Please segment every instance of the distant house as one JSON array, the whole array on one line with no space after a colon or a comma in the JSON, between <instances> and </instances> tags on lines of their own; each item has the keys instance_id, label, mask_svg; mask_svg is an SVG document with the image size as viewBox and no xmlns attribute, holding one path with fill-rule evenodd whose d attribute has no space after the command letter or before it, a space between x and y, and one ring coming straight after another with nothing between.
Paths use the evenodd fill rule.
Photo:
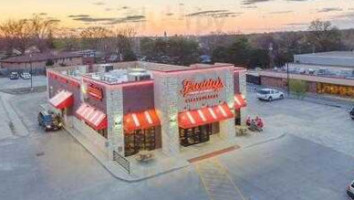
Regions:
<instances>
[{"instance_id":1,"label":"distant house","mask_svg":"<svg viewBox=\"0 0 354 200\"><path fill-rule=\"evenodd\" d=\"M45 72L45 68L48 66L53 67L69 66L76 65L82 65L83 63L82 55L70 52L62 52L60 53L52 52L49 53L35 53L30 56L30 54L27 54L19 56L12 57L2 60L0 60L0 64L2 73L7 73L13 71L18 71L20 72L25 71L30 72L32 64L33 73L40 74Z\"/></svg>"}]
</instances>

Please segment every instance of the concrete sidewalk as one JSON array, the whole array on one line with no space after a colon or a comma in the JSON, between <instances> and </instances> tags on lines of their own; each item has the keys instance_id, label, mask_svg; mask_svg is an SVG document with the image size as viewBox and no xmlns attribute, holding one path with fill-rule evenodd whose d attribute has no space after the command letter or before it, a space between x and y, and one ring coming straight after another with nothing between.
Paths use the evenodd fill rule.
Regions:
<instances>
[{"instance_id":1,"label":"concrete sidewalk","mask_svg":"<svg viewBox=\"0 0 354 200\"><path fill-rule=\"evenodd\" d=\"M221 154L215 153L232 147L236 147L231 150L236 150L239 148L246 148L281 138L284 134L279 130L275 130L272 128L266 129L260 133L251 132L247 135L242 137L236 137L231 141L220 142L214 139L214 143L210 143L200 144L198 148L189 147L190 151L186 148L182 148L180 155L171 157L164 154L161 149L154 151L154 155L157 159L147 163L138 163L133 156L127 158L129 161L131 170L130 173L116 162L108 159L107 155L94 145L83 135L73 128L66 127L65 129L89 152L101 163L103 167L109 171L113 176L119 179L130 182L139 181L163 174L189 166L190 164L189 160L201 158L200 160L206 159L227 153L230 151L226 151ZM210 150L214 148L214 152Z\"/></svg>"},{"instance_id":2,"label":"concrete sidewalk","mask_svg":"<svg viewBox=\"0 0 354 200\"><path fill-rule=\"evenodd\" d=\"M0 93L0 118L3 120L0 120L0 140L5 139L14 139L14 138L27 136L29 133L27 129L22 121L11 104L11 99L14 98L18 98L18 97L11 95L3 93Z\"/></svg>"}]
</instances>

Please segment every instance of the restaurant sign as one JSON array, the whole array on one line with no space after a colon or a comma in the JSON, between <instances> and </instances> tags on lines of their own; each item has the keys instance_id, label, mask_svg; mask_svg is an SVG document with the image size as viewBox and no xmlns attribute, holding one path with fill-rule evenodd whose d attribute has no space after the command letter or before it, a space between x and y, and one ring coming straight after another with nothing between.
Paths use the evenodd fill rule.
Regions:
<instances>
[{"instance_id":1,"label":"restaurant sign","mask_svg":"<svg viewBox=\"0 0 354 200\"><path fill-rule=\"evenodd\" d=\"M103 98L103 93L102 89L92 84L90 84L87 89L87 93L91 96L99 100L102 100Z\"/></svg>"},{"instance_id":2,"label":"restaurant sign","mask_svg":"<svg viewBox=\"0 0 354 200\"><path fill-rule=\"evenodd\" d=\"M180 91L180 92L185 99L186 97L185 102L187 103L194 102L211 99L218 98L219 96L218 92L224 88L225 87L223 82L221 78L219 77L215 79L208 79L198 82L190 80L185 79L182 83L183 87Z\"/></svg>"}]
</instances>

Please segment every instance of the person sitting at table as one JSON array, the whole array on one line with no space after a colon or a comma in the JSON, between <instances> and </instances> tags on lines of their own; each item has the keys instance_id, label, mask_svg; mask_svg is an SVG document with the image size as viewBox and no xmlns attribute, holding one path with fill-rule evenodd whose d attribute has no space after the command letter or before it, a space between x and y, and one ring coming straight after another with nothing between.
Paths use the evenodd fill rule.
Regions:
<instances>
[{"instance_id":1,"label":"person sitting at table","mask_svg":"<svg viewBox=\"0 0 354 200\"><path fill-rule=\"evenodd\" d=\"M255 120L256 122L257 128L258 126L261 130L263 128L264 124L262 120L262 119L257 116Z\"/></svg>"},{"instance_id":2,"label":"person sitting at table","mask_svg":"<svg viewBox=\"0 0 354 200\"><path fill-rule=\"evenodd\" d=\"M251 119L249 115L246 120L246 125L249 126L251 125Z\"/></svg>"}]
</instances>

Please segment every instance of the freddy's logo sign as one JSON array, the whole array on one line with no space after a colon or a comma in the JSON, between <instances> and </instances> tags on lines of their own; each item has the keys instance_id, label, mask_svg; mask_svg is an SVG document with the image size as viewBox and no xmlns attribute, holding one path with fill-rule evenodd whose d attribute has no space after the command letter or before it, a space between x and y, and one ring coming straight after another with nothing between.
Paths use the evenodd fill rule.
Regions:
<instances>
[{"instance_id":1,"label":"freddy's logo sign","mask_svg":"<svg viewBox=\"0 0 354 200\"><path fill-rule=\"evenodd\" d=\"M185 80L182 82L183 86L183 89L180 91L184 98L185 97L189 95L199 94L207 92L213 92L221 90L223 87L224 89L224 84L222 80L221 80L219 76L217 79L209 79L199 82L197 82L189 80Z\"/></svg>"}]
</instances>

